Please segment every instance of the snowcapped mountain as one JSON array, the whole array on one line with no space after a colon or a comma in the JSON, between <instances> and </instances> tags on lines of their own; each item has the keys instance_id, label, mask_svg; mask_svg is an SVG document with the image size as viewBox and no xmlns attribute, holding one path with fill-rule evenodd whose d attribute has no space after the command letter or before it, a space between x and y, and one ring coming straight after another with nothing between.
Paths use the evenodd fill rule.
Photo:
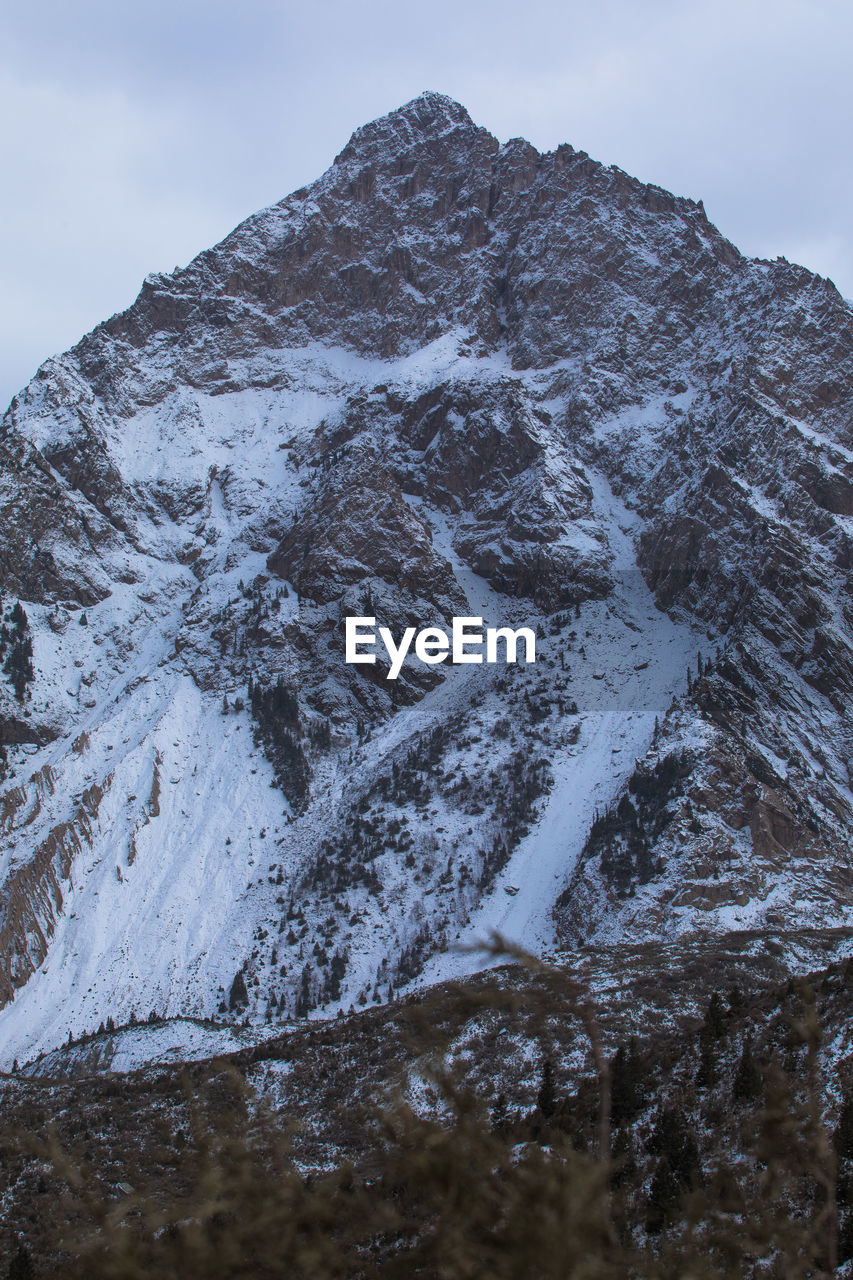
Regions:
<instances>
[{"instance_id":1,"label":"snowcapped mountain","mask_svg":"<svg viewBox=\"0 0 853 1280\"><path fill-rule=\"evenodd\" d=\"M158 1016L265 1022L364 1004L483 964L467 947L494 929L541 953L598 942L629 945L762 929L784 947L808 926L853 926L851 694L853 690L853 313L831 283L788 263L744 259L695 205L564 147L544 156L519 138L501 145L454 101L430 92L357 132L323 177L249 220L183 270L147 278L135 304L44 365L4 415L0 437L0 661L0 1001L4 1064L25 1060L99 1026ZM428 666L408 658L399 679L344 659L344 619L356 614L392 628L447 626L454 615L538 630L536 664Z\"/></svg>"}]
</instances>

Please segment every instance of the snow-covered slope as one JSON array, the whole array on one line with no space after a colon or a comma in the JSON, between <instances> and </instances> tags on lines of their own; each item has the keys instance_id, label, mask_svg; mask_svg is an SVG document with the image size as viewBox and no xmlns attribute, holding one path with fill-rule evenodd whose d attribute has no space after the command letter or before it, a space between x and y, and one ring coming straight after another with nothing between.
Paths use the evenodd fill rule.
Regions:
<instances>
[{"instance_id":1,"label":"snow-covered slope","mask_svg":"<svg viewBox=\"0 0 853 1280\"><path fill-rule=\"evenodd\" d=\"M455 102L430 93L359 132L318 182L255 216L180 272L148 279L136 303L44 367L8 409L0 435L0 558L6 679L0 683L0 977L2 1061L29 1059L105 1022L161 1015L263 1022L382 1000L408 983L432 981L481 964L469 947L493 929L540 952L592 938L639 941L754 926L782 932L808 924L852 924L851 795L853 448L853 323L834 286L788 264L745 261L695 206L565 148L544 156L517 139L502 147ZM398 680L344 661L344 618L368 613L392 628L447 624L454 614L538 629L536 665L431 667L408 659Z\"/></svg>"}]
</instances>

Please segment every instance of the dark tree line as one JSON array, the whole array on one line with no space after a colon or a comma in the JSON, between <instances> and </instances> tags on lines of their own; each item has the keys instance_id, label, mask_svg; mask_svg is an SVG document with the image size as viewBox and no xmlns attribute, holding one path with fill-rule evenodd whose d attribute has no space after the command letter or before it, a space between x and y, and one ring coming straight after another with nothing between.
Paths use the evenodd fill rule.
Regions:
<instances>
[{"instance_id":1,"label":"dark tree line","mask_svg":"<svg viewBox=\"0 0 853 1280\"><path fill-rule=\"evenodd\" d=\"M277 783L295 812L302 812L306 806L309 793L310 769L301 741L302 735L298 699L280 677L273 685L265 686L249 680L249 702L252 715L256 722L255 741L264 751L274 768Z\"/></svg>"},{"instance_id":2,"label":"dark tree line","mask_svg":"<svg viewBox=\"0 0 853 1280\"><path fill-rule=\"evenodd\" d=\"M627 793L623 794L616 806L597 816L592 824L583 855L585 862L598 856L602 874L608 884L619 893L627 893L635 880L642 884L648 883L659 871L652 854L653 846L675 816L672 802L684 794L684 785L694 762L690 753L670 753L648 768L637 767L629 780Z\"/></svg>"},{"instance_id":3,"label":"dark tree line","mask_svg":"<svg viewBox=\"0 0 853 1280\"><path fill-rule=\"evenodd\" d=\"M20 703L24 700L27 686L34 678L32 638L26 613L18 600L13 607L4 614L0 629L0 660L3 672L13 686L16 697Z\"/></svg>"},{"instance_id":4,"label":"dark tree line","mask_svg":"<svg viewBox=\"0 0 853 1280\"><path fill-rule=\"evenodd\" d=\"M536 802L549 791L553 784L553 777L548 762L541 758L531 758L528 750L521 748L512 753L508 760L489 774L488 786L495 799L495 815L500 825L500 832L495 838L490 850L485 854L480 879L481 887L487 887L506 863L518 843L528 832L528 823L533 819Z\"/></svg>"}]
</instances>

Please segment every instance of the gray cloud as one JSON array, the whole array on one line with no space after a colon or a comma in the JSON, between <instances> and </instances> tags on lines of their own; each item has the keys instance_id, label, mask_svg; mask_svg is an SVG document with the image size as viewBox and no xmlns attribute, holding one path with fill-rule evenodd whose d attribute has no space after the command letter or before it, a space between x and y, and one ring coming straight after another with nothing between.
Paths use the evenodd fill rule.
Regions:
<instances>
[{"instance_id":1,"label":"gray cloud","mask_svg":"<svg viewBox=\"0 0 853 1280\"><path fill-rule=\"evenodd\" d=\"M168 270L224 235L243 217L321 173L355 127L431 87L452 94L501 139L522 134L544 150L565 140L644 179L705 201L710 218L747 253L800 260L853 296L853 183L847 139L852 103L853 12L846 0L720 0L711 8L677 0L601 0L594 6L557 0L452 0L413 5L383 0L317 0L311 5L287 1L150 0L143 6L114 0L34 0L7 8L0 37L0 160L6 180L0 215L0 397L5 403L44 357L69 345L99 320L131 302L148 270Z\"/></svg>"}]
</instances>

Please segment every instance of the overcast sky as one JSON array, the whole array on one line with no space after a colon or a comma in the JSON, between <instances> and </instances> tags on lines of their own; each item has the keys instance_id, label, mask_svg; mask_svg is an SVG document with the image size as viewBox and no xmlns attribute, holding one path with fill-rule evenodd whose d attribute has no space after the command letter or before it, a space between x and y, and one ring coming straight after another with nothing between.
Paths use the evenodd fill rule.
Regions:
<instances>
[{"instance_id":1,"label":"overcast sky","mask_svg":"<svg viewBox=\"0 0 853 1280\"><path fill-rule=\"evenodd\" d=\"M587 0L320 0L73 0L19 0L5 5L0 24L0 163L5 180L0 211L0 398L4 405L47 356L69 346L95 323L131 303L148 271L171 269L222 237L243 217L321 174L356 127L430 88L451 94L502 141L521 134L544 150L566 141L645 180L704 201L709 216L742 250L769 258L780 254L831 277L845 296L853 297L853 167L849 137L853 120L853 4L845 0Z\"/></svg>"}]
</instances>

